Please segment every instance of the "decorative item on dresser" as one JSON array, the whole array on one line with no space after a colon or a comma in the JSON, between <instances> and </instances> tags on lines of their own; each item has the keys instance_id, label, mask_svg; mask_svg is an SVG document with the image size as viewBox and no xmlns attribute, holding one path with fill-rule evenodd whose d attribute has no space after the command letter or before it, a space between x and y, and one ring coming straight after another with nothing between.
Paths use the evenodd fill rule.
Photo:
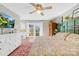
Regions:
<instances>
[{"instance_id":1,"label":"decorative item on dresser","mask_svg":"<svg viewBox=\"0 0 79 59\"><path fill-rule=\"evenodd\" d=\"M50 21L49 24L49 36L51 36L55 34L56 32L57 27L57 23L56 23L52 21Z\"/></svg>"}]
</instances>

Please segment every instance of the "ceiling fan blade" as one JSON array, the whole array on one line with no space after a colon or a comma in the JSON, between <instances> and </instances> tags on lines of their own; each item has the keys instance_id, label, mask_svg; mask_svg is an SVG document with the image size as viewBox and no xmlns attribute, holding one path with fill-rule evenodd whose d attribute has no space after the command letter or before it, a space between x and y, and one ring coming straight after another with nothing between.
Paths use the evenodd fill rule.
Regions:
<instances>
[{"instance_id":1,"label":"ceiling fan blade","mask_svg":"<svg viewBox=\"0 0 79 59\"><path fill-rule=\"evenodd\" d=\"M31 12L28 12L31 14L37 11L35 10Z\"/></svg>"},{"instance_id":2,"label":"ceiling fan blade","mask_svg":"<svg viewBox=\"0 0 79 59\"><path fill-rule=\"evenodd\" d=\"M35 3L31 3L29 4L35 7L37 5Z\"/></svg>"},{"instance_id":3,"label":"ceiling fan blade","mask_svg":"<svg viewBox=\"0 0 79 59\"><path fill-rule=\"evenodd\" d=\"M52 6L48 6L50 7L45 7L44 10L48 9L52 9Z\"/></svg>"}]
</instances>

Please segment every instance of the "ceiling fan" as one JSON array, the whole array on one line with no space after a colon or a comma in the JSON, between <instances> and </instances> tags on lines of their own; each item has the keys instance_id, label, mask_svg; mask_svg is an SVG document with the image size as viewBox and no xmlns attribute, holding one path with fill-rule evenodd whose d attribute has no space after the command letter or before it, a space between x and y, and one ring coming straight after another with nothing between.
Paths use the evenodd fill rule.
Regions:
<instances>
[{"instance_id":1,"label":"ceiling fan","mask_svg":"<svg viewBox=\"0 0 79 59\"><path fill-rule=\"evenodd\" d=\"M43 16L44 15L43 10L50 9L52 9L52 6L44 7L42 7L44 6L40 4L30 3L30 6L31 4L34 8L35 9L31 12L28 13L31 14L35 12L36 12L42 15Z\"/></svg>"}]
</instances>

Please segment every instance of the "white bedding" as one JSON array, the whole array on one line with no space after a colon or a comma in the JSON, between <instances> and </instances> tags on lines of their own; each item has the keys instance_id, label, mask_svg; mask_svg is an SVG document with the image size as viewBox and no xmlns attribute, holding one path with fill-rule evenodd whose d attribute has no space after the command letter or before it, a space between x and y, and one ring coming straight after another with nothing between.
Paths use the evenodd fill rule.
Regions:
<instances>
[{"instance_id":1,"label":"white bedding","mask_svg":"<svg viewBox=\"0 0 79 59\"><path fill-rule=\"evenodd\" d=\"M49 38L49 37L37 37L31 49L30 53L29 53L29 55L33 55L33 56L46 56L47 55L47 56L57 56L58 55L64 56L65 55L65 56L70 56L70 55L73 56L74 55L75 56L75 55L79 55L79 35L78 34L72 34L73 33L69 34L69 33L57 33L55 36ZM64 40L65 38L66 37L66 40ZM68 34L69 34L69 35ZM68 35L68 36L67 35ZM67 37L66 36L67 36Z\"/></svg>"}]
</instances>

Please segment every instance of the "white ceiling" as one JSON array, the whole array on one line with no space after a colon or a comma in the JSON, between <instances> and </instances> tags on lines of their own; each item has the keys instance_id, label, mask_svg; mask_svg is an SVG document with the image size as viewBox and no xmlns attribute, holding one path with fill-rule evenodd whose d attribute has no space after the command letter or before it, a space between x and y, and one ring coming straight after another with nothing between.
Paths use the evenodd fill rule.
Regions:
<instances>
[{"instance_id":1,"label":"white ceiling","mask_svg":"<svg viewBox=\"0 0 79 59\"><path fill-rule=\"evenodd\" d=\"M76 5L76 3L43 3L45 4L41 3L44 7L51 6L54 8L50 10L44 10L44 14L46 15L42 16L39 14L35 12L36 13L30 14L28 13L32 11L33 11L34 7L32 6L28 3L2 3L3 6L4 4L4 6L12 11L18 15L19 15L21 20L51 20L49 19L54 18L62 14L70 9Z\"/></svg>"}]
</instances>

